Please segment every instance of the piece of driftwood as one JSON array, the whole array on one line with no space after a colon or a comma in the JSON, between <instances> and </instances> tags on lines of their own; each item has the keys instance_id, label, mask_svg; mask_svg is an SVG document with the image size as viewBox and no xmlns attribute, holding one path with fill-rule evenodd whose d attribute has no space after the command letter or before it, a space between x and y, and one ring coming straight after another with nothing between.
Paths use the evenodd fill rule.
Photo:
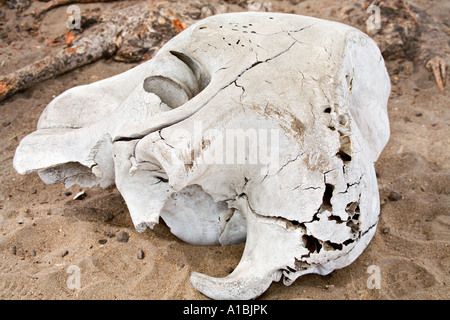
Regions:
<instances>
[{"instance_id":1,"label":"piece of driftwood","mask_svg":"<svg viewBox=\"0 0 450 320\"><path fill-rule=\"evenodd\" d=\"M138 61L142 59L148 59L166 42L194 21L185 13L189 12L185 10L176 9L177 4L163 2L158 4L142 3L128 7L115 13L107 13L102 15L100 23L86 30L77 36L69 31L66 37L66 46L54 55L46 57L9 74L4 78L0 80L0 102L18 91L26 89L38 83L70 71L105 57L115 56L116 61Z\"/></svg>"}]
</instances>

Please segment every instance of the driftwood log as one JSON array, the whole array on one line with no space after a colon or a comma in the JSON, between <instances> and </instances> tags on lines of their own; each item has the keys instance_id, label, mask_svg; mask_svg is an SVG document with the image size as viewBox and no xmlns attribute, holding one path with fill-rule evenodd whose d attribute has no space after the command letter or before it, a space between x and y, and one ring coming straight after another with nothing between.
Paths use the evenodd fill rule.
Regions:
<instances>
[{"instance_id":1,"label":"driftwood log","mask_svg":"<svg viewBox=\"0 0 450 320\"><path fill-rule=\"evenodd\" d=\"M26 89L40 82L73 70L87 64L105 57L115 56L116 60L127 61L138 61L142 59L147 59L167 41L194 21L181 14L183 10L173 10L174 3L166 3L157 4L147 3L130 6L116 13L107 13L97 18L100 22L78 34L76 30L68 30L66 34L66 45L55 55L46 57L9 74L4 78L0 80L0 102L18 91ZM45 5L45 10L52 9L48 5L54 1ZM176 16L173 12L177 12Z\"/></svg>"}]
</instances>

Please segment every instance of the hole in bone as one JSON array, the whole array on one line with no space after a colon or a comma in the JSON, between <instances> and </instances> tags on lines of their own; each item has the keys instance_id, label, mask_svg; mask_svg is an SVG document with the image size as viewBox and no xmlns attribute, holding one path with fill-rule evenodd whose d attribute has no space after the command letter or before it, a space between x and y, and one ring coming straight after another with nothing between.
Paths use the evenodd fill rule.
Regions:
<instances>
[{"instance_id":1,"label":"hole in bone","mask_svg":"<svg viewBox=\"0 0 450 320\"><path fill-rule=\"evenodd\" d=\"M357 208L359 208L359 203L357 202L352 202L348 204L347 205L345 211L347 212L349 216L353 217L355 215L356 209Z\"/></svg>"},{"instance_id":2,"label":"hole in bone","mask_svg":"<svg viewBox=\"0 0 450 320\"><path fill-rule=\"evenodd\" d=\"M153 93L159 97L161 101L173 109L178 107L182 105L188 101L192 97L183 89L181 85L170 79L162 76L152 76L145 79L144 82L143 87L146 92Z\"/></svg>"},{"instance_id":3,"label":"hole in bone","mask_svg":"<svg viewBox=\"0 0 450 320\"><path fill-rule=\"evenodd\" d=\"M352 157L349 155L344 151L340 149L336 155L338 157L342 159L344 163L351 161Z\"/></svg>"},{"instance_id":4,"label":"hole in bone","mask_svg":"<svg viewBox=\"0 0 450 320\"><path fill-rule=\"evenodd\" d=\"M342 250L343 246L342 244L338 243L334 243L328 240L323 242L323 247L325 251L331 251L338 250Z\"/></svg>"},{"instance_id":5,"label":"hole in bone","mask_svg":"<svg viewBox=\"0 0 450 320\"><path fill-rule=\"evenodd\" d=\"M324 109L324 113L331 113L331 107L328 107Z\"/></svg>"},{"instance_id":6,"label":"hole in bone","mask_svg":"<svg viewBox=\"0 0 450 320\"><path fill-rule=\"evenodd\" d=\"M328 220L332 221L336 221L336 223L342 223L344 222L339 216L331 215L328 218Z\"/></svg>"},{"instance_id":7,"label":"hole in bone","mask_svg":"<svg viewBox=\"0 0 450 320\"><path fill-rule=\"evenodd\" d=\"M350 137L347 135L343 135L339 137L340 144L340 148L336 155L337 156L342 159L344 163L351 161L352 157L352 147Z\"/></svg>"},{"instance_id":8,"label":"hole in bone","mask_svg":"<svg viewBox=\"0 0 450 320\"><path fill-rule=\"evenodd\" d=\"M354 242L356 240L352 239L348 239L344 241L343 244L345 246L346 246Z\"/></svg>"},{"instance_id":9,"label":"hole in bone","mask_svg":"<svg viewBox=\"0 0 450 320\"><path fill-rule=\"evenodd\" d=\"M334 186L330 184L325 184L325 190L323 196L322 205L322 209L325 210L331 211L332 209L332 207L331 200L334 188Z\"/></svg>"},{"instance_id":10,"label":"hole in bone","mask_svg":"<svg viewBox=\"0 0 450 320\"><path fill-rule=\"evenodd\" d=\"M350 218L348 222L346 224L352 231L353 232L358 232L360 228L360 221L359 223L360 211L359 202L353 202L349 204L348 204L346 208L346 212L348 213Z\"/></svg>"},{"instance_id":11,"label":"hole in bone","mask_svg":"<svg viewBox=\"0 0 450 320\"><path fill-rule=\"evenodd\" d=\"M319 241L318 239L313 236L309 235L303 235L302 238L303 244L306 249L311 253L319 253L322 247L322 245Z\"/></svg>"},{"instance_id":12,"label":"hole in bone","mask_svg":"<svg viewBox=\"0 0 450 320\"><path fill-rule=\"evenodd\" d=\"M340 115L339 118L339 124L343 126L347 126L348 124L349 119L347 115Z\"/></svg>"},{"instance_id":13,"label":"hole in bone","mask_svg":"<svg viewBox=\"0 0 450 320\"><path fill-rule=\"evenodd\" d=\"M352 231L353 232L358 232L359 230L359 222L358 220L354 220L353 219L349 220L346 224L346 226L350 228Z\"/></svg>"}]
</instances>

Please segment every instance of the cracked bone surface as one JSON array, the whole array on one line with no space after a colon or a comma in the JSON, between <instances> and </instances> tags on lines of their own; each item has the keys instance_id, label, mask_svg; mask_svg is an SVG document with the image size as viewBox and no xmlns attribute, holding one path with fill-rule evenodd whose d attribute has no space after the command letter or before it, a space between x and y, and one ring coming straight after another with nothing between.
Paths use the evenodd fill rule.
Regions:
<instances>
[{"instance_id":1,"label":"cracked bone surface","mask_svg":"<svg viewBox=\"0 0 450 320\"><path fill-rule=\"evenodd\" d=\"M379 49L367 35L347 25L304 16L272 13L234 13L213 16L196 23L172 39L150 60L124 73L89 85L72 88L54 99L43 112L36 131L21 140L14 159L14 166L21 175L37 171L45 183L64 182L67 187L73 184L105 187L115 184L127 203L135 227L140 232L154 226L162 218L176 236L189 243L204 245L226 245L246 241L242 259L233 272L224 278L216 278L197 273L192 273L191 282L201 292L214 299L252 299L262 294L272 282L282 280L287 285L303 274L318 273L323 275L352 263L369 243L375 231L379 213L379 198L374 164L389 138L387 102L390 91L390 81Z\"/></svg>"}]
</instances>

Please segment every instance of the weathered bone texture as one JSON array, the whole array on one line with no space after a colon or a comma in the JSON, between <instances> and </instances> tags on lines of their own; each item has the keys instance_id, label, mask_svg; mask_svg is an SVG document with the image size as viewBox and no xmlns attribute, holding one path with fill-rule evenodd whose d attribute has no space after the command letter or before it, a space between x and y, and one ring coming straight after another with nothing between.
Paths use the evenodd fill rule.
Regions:
<instances>
[{"instance_id":1,"label":"weathered bone texture","mask_svg":"<svg viewBox=\"0 0 450 320\"><path fill-rule=\"evenodd\" d=\"M194 273L190 280L199 291L214 299L252 299L262 294L272 282L282 279L287 286L304 273L327 274L335 269L345 267L359 256L373 236L379 216L379 198L374 164L389 138L387 102L390 91L390 81L379 49L367 35L346 25L304 16L270 13L235 13L210 17L195 24L168 42L153 59L119 75L85 86L76 87L61 94L48 105L40 118L37 130L22 140L15 155L14 166L21 175L37 171L46 184L64 181L67 187L75 183L88 187L99 184L103 187L115 184L125 199L136 229L141 232L157 223L161 215L174 234L186 242L205 245L230 244L247 240L242 260L231 274L223 279ZM244 154L238 153L243 144Z\"/></svg>"}]
</instances>

